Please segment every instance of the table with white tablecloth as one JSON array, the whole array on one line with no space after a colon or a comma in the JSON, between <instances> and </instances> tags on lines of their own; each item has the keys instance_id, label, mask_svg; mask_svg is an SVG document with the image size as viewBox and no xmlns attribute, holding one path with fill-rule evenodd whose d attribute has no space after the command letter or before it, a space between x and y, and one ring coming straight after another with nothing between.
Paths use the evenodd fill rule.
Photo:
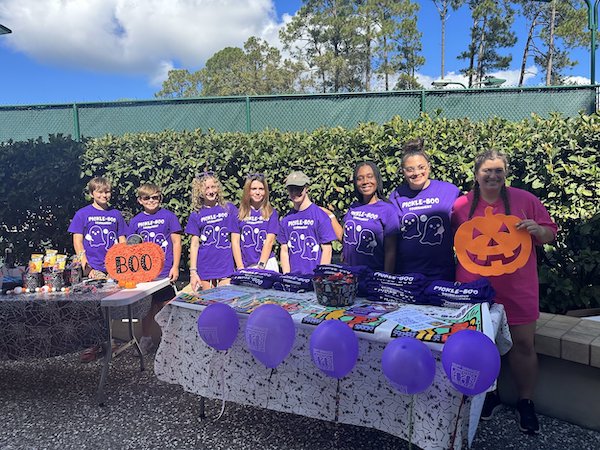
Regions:
<instances>
[{"instance_id":1,"label":"table with white tablecloth","mask_svg":"<svg viewBox=\"0 0 600 450\"><path fill-rule=\"evenodd\" d=\"M378 429L408 440L425 449L450 448L452 442L459 449L464 441L471 441L475 433L484 395L466 399L452 387L443 370L440 360L444 340L453 332L465 328L478 329L494 339L501 353L507 352L511 344L503 306L486 304L464 305L467 319L453 322L446 317L438 322L439 329L445 329L445 334L428 330L412 333L392 320L386 319L395 307L370 303L359 299L347 314L335 308L323 308L314 301L314 293L299 294L235 286L218 288L195 295L182 293L155 317L162 329L162 341L155 357L155 373L159 379L182 386L187 391L206 397L333 421ZM436 373L432 385L420 394L412 396L399 393L388 382L381 370L381 356L386 345L394 336L413 335L429 345L436 360ZM274 370L268 369L255 359L246 346L244 335L248 313L263 303L280 303L292 316L297 330L291 354ZM359 338L359 354L357 363L351 372L339 381L323 374L312 362L309 349L310 335L320 321L333 318L354 322L353 328ZM236 309L241 323L237 338L230 350L218 351L206 345L198 335L197 320L203 308L215 301L223 301ZM433 307L410 305L395 305L418 315L436 310L443 316L445 311Z\"/></svg>"}]
</instances>

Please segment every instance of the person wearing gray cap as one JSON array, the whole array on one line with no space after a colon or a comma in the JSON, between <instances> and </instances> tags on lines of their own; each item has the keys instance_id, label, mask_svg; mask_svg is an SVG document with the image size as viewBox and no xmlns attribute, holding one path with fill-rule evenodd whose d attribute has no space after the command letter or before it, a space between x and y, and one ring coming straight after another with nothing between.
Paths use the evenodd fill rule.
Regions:
<instances>
[{"instance_id":1,"label":"person wearing gray cap","mask_svg":"<svg viewBox=\"0 0 600 450\"><path fill-rule=\"evenodd\" d=\"M277 238L281 245L280 258L283 273L293 272L298 273L312 273L314 268L320 264L327 264L331 263L332 251L331 242L337 239L329 217L322 209L311 201L308 195L308 187L310 180L306 174L300 171L292 171L286 179L285 184L293 207L281 221Z\"/></svg>"}]
</instances>

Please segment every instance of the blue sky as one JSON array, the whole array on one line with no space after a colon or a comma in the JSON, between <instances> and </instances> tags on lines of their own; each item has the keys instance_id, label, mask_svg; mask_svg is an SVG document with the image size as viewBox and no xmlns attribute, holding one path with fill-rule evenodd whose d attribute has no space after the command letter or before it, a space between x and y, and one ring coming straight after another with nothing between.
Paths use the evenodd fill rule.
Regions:
<instances>
[{"instance_id":1,"label":"blue sky","mask_svg":"<svg viewBox=\"0 0 600 450\"><path fill-rule=\"evenodd\" d=\"M0 105L67 103L153 98L170 68L199 69L212 54L226 46L241 46L250 35L260 36L276 46L278 28L301 7L302 0L146 0L139 2L126 0L0 0L0 23L12 29L12 34L0 36ZM438 12L431 0L420 0L419 27L423 34L423 53L427 63L418 72L424 86L440 76L440 22ZM455 58L466 47L470 17L467 9L451 13L447 26L446 78L460 80L459 68L465 64ZM506 85L516 84L525 28L523 20L517 20L513 28L521 39L513 51L513 61L510 70L493 74L508 80ZM571 55L580 62L570 73L582 82L589 81L589 49L582 48ZM541 83L539 74L531 73L526 85L537 85Z\"/></svg>"}]
</instances>

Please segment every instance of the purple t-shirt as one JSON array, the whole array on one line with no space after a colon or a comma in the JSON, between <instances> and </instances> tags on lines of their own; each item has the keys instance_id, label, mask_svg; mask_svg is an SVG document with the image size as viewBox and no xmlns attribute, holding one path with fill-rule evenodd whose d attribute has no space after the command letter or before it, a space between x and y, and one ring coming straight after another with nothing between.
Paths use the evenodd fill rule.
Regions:
<instances>
[{"instance_id":1,"label":"purple t-shirt","mask_svg":"<svg viewBox=\"0 0 600 450\"><path fill-rule=\"evenodd\" d=\"M165 263L163 269L157 278L163 278L168 276L173 264L173 250L171 234L183 231L179 221L173 212L161 208L153 214L149 214L145 212L141 212L131 219L128 228L127 235L136 234L142 236L144 242L150 242L158 244L165 251Z\"/></svg>"},{"instance_id":2,"label":"purple t-shirt","mask_svg":"<svg viewBox=\"0 0 600 450\"><path fill-rule=\"evenodd\" d=\"M96 208L91 204L76 211L67 232L83 235L83 244L88 264L94 269L106 272L105 261L105 257L108 249L117 242L119 238L126 235L126 224L121 212L115 209L102 210Z\"/></svg>"},{"instance_id":3,"label":"purple t-shirt","mask_svg":"<svg viewBox=\"0 0 600 450\"><path fill-rule=\"evenodd\" d=\"M302 273L312 273L314 268L320 263L322 253L320 244L325 244L337 240L332 226L331 221L327 214L315 204L311 204L309 207L302 211L298 211L293 209L281 220L277 240L282 244L287 244L291 272Z\"/></svg>"},{"instance_id":4,"label":"purple t-shirt","mask_svg":"<svg viewBox=\"0 0 600 450\"><path fill-rule=\"evenodd\" d=\"M453 204L459 194L459 189L451 183L431 179L429 186L419 191L412 191L407 184L402 184L390 196L390 201L398 208L400 223L400 233L398 237L398 249L396 257L396 273L420 273L424 275L430 280L454 280L453 236L450 224L450 218Z\"/></svg>"},{"instance_id":5,"label":"purple t-shirt","mask_svg":"<svg viewBox=\"0 0 600 450\"><path fill-rule=\"evenodd\" d=\"M343 257L345 263L352 266L363 265L377 271L384 271L384 238L399 233L399 220L396 208L390 203L380 200L373 204L362 204L358 202L352 204L344 217Z\"/></svg>"},{"instance_id":6,"label":"purple t-shirt","mask_svg":"<svg viewBox=\"0 0 600 450\"><path fill-rule=\"evenodd\" d=\"M236 230L237 209L232 203L228 203L225 208L219 205L203 208L199 211L191 214L184 232L200 237L200 243L197 258L197 269L199 277L203 280L209 280L229 277L234 271L234 265L231 247L230 233Z\"/></svg>"},{"instance_id":7,"label":"purple t-shirt","mask_svg":"<svg viewBox=\"0 0 600 450\"><path fill-rule=\"evenodd\" d=\"M237 220L237 228L234 232L240 233L240 244L242 256L242 260L245 267L256 264L259 262L264 243L268 234L277 234L279 226L279 219L277 211L273 210L272 214L268 219L264 219L261 214L261 211L251 208L250 215L244 220ZM270 257L274 256L272 251Z\"/></svg>"}]
</instances>

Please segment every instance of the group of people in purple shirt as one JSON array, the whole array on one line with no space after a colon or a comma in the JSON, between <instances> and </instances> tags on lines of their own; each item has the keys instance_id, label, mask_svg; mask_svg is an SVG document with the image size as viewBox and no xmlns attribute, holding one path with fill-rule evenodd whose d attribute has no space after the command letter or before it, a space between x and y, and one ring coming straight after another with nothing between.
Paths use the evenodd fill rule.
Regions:
<instances>
[{"instance_id":1,"label":"group of people in purple shirt","mask_svg":"<svg viewBox=\"0 0 600 450\"><path fill-rule=\"evenodd\" d=\"M263 174L255 173L247 176L238 208L224 199L222 186L215 172L202 172L192 182L193 211L185 228L191 239L189 258L190 283L193 290L206 289L229 283L230 275L239 269L253 267L289 273L311 273L318 264L330 264L332 257L332 241L342 241L342 259L345 264L367 266L374 271L402 274L419 272L430 280L471 281L480 277L455 264L453 245L454 232L463 222L484 215L485 207L492 207L495 214L507 214L517 210L522 219L516 227L527 231L538 246L555 239L557 227L540 201L530 193L505 185L509 168L506 156L494 150L484 152L475 158L473 190L463 196L454 184L430 178L431 165L422 138L406 142L402 149L401 167L405 181L386 198L381 172L373 162L365 161L356 164L353 176L355 201L344 216L341 225L331 211L313 204L309 196L310 178L302 171L293 171L284 181L293 208L281 218L270 204L268 183ZM75 250L92 277L104 273L104 256L108 248L133 233L141 235L145 241L155 242L165 250L166 262L161 276L177 280L181 255L181 227L176 215L160 206L162 196L159 186L147 183L138 189L138 201L144 210L126 225L121 213L109 207L110 185L105 178L95 178L87 185L94 202L77 212L70 226ZM532 434L540 431L532 400L537 371L537 361L533 340L539 308L536 257L534 245L526 266L511 274L489 277L496 292L496 303L504 304L514 344L509 359L520 397L517 409L520 430ZM501 403L497 393L489 393L481 417L488 420ZM273 251L275 240L280 244L279 263Z\"/></svg>"}]
</instances>

